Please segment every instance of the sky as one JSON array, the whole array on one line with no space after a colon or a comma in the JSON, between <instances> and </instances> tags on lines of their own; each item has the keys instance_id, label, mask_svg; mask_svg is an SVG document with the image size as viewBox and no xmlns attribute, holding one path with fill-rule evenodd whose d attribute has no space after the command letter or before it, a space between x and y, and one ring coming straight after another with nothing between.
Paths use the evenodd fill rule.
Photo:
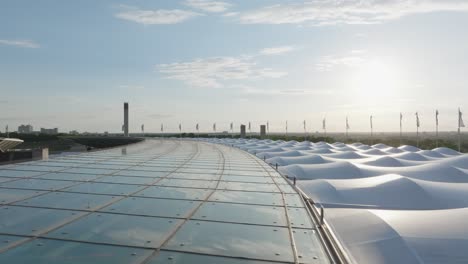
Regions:
<instances>
[{"instance_id":1,"label":"sky","mask_svg":"<svg viewBox=\"0 0 468 264\"><path fill-rule=\"evenodd\" d=\"M400 111L403 115L403 130L416 131L415 112L419 114L422 131L433 131L435 127L435 109L439 110L440 130L453 131L457 129L458 107L468 114L468 0L317 0L313 1L263 0L98 0L63 1L59 0L0 0L0 132L8 125L11 131L21 124L32 124L34 129L58 127L59 131L120 132L123 124L123 102L130 102L130 132L139 132L143 123L147 132L159 132L162 123L166 132L176 132L180 122L185 132L194 131L198 122L201 131L211 131L215 121L218 131L227 130L232 121L237 131L239 124L251 122L253 131L268 121L271 132L284 132L287 119L289 132L302 132L305 119L307 132L321 131L324 117L328 132L343 132L347 116L351 132L370 131L369 116L373 116L374 131L398 131Z\"/></svg>"}]
</instances>

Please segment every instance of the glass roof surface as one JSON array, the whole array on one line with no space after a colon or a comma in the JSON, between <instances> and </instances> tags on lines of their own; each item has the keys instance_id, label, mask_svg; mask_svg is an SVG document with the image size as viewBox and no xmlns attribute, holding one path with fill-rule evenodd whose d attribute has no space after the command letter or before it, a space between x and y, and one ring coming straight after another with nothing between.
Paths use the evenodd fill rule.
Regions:
<instances>
[{"instance_id":1,"label":"glass roof surface","mask_svg":"<svg viewBox=\"0 0 468 264\"><path fill-rule=\"evenodd\" d=\"M165 139L161 140L149 140L124 147L93 152L53 157L46 161L35 161L9 166L0 166L0 263L165 263L210 263L230 264L253 263L330 263L329 259L301 198L282 176L254 156L235 148L201 142Z\"/></svg>"}]
</instances>

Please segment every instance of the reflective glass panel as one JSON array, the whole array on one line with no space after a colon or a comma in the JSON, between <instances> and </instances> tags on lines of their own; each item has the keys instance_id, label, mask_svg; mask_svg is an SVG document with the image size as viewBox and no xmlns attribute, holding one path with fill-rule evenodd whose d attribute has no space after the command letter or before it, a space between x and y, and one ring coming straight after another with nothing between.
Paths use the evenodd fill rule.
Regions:
<instances>
[{"instance_id":1,"label":"reflective glass panel","mask_svg":"<svg viewBox=\"0 0 468 264\"><path fill-rule=\"evenodd\" d=\"M216 190L213 194L209 199L210 201L229 202L239 203L254 204L265 205L282 206L283 204L282 197L280 193L272 193L250 192L236 191L232 191Z\"/></svg>"},{"instance_id":2,"label":"reflective glass panel","mask_svg":"<svg viewBox=\"0 0 468 264\"><path fill-rule=\"evenodd\" d=\"M106 195L102 195L84 194L76 193L56 192L52 192L47 194L36 197L17 203L17 204L22 205L43 207L56 208L66 209L87 210L92 210L96 208L100 207L116 199L116 198Z\"/></svg>"},{"instance_id":3,"label":"reflective glass panel","mask_svg":"<svg viewBox=\"0 0 468 264\"><path fill-rule=\"evenodd\" d=\"M278 184L279 189L283 192L286 193L298 193L288 184Z\"/></svg>"},{"instance_id":4,"label":"reflective glass panel","mask_svg":"<svg viewBox=\"0 0 468 264\"><path fill-rule=\"evenodd\" d=\"M168 172L164 172L148 171L144 171L128 170L124 170L114 174L116 175L131 176L150 177L162 177L168 174Z\"/></svg>"},{"instance_id":5,"label":"reflective glass panel","mask_svg":"<svg viewBox=\"0 0 468 264\"><path fill-rule=\"evenodd\" d=\"M4 207L0 207L0 232L17 235L36 235L45 232L51 228L70 221L74 219L83 213L64 210L57 210L40 208L36 208L12 206L6 206Z\"/></svg>"},{"instance_id":6,"label":"reflective glass panel","mask_svg":"<svg viewBox=\"0 0 468 264\"><path fill-rule=\"evenodd\" d=\"M91 193L96 194L119 195L128 195L137 191L145 187L141 185L117 184L106 183L92 182L84 183L62 190L64 191L69 192Z\"/></svg>"},{"instance_id":7,"label":"reflective glass panel","mask_svg":"<svg viewBox=\"0 0 468 264\"><path fill-rule=\"evenodd\" d=\"M84 168L73 168L65 171L63 172L72 173L77 173L94 174L99 175L106 174L110 174L116 172L115 170L103 169Z\"/></svg>"},{"instance_id":8,"label":"reflective glass panel","mask_svg":"<svg viewBox=\"0 0 468 264\"><path fill-rule=\"evenodd\" d=\"M222 257L213 256L197 254L184 253L180 252L160 251L161 252L147 263L150 264L186 264L190 263L211 264L265 264L270 262L257 261L253 260Z\"/></svg>"},{"instance_id":9,"label":"reflective glass panel","mask_svg":"<svg viewBox=\"0 0 468 264\"><path fill-rule=\"evenodd\" d=\"M44 172L30 171L11 170L0 170L0 178L1 176L18 177L30 177L42 174L44 174Z\"/></svg>"},{"instance_id":10,"label":"reflective glass panel","mask_svg":"<svg viewBox=\"0 0 468 264\"><path fill-rule=\"evenodd\" d=\"M181 179L165 178L167 179L163 179L157 183L155 185L162 186L185 187L196 188L213 188L217 185L217 181L213 181L195 180L185 180Z\"/></svg>"},{"instance_id":11,"label":"reflective glass panel","mask_svg":"<svg viewBox=\"0 0 468 264\"><path fill-rule=\"evenodd\" d=\"M280 207L256 205L221 203L208 202L203 204L197 211L192 218L195 219L219 221L228 222L243 223L265 225L287 226L284 207Z\"/></svg>"},{"instance_id":12,"label":"reflective glass panel","mask_svg":"<svg viewBox=\"0 0 468 264\"><path fill-rule=\"evenodd\" d=\"M146 184L150 184L158 180L158 178L139 177L123 176L104 176L106 177L101 177L93 181L98 182L116 183L125 184L135 184L139 185Z\"/></svg>"},{"instance_id":13,"label":"reflective glass panel","mask_svg":"<svg viewBox=\"0 0 468 264\"><path fill-rule=\"evenodd\" d=\"M260 177L242 176L225 175L220 179L223 181L245 182L260 183L269 183L273 184L274 183L273 180L269 177Z\"/></svg>"},{"instance_id":14,"label":"reflective glass panel","mask_svg":"<svg viewBox=\"0 0 468 264\"><path fill-rule=\"evenodd\" d=\"M306 209L302 208L291 207L289 208L288 209L288 213L290 221L292 227L309 228L313 228L314 226L308 213Z\"/></svg>"},{"instance_id":15,"label":"reflective glass panel","mask_svg":"<svg viewBox=\"0 0 468 264\"><path fill-rule=\"evenodd\" d=\"M325 256L327 256L315 230L293 229L293 235L295 242L298 258L300 263L312 263L316 264L321 263L330 263L329 259Z\"/></svg>"},{"instance_id":16,"label":"reflective glass panel","mask_svg":"<svg viewBox=\"0 0 468 264\"><path fill-rule=\"evenodd\" d=\"M33 178L49 179L58 180L84 181L93 180L99 177L103 177L98 175L90 174L68 173L62 172L53 172L55 173L50 173L44 174Z\"/></svg>"},{"instance_id":17,"label":"reflective glass panel","mask_svg":"<svg viewBox=\"0 0 468 264\"><path fill-rule=\"evenodd\" d=\"M251 183L231 182L220 182L218 189L233 190L248 191L269 192L280 192L278 188L275 184L263 184Z\"/></svg>"},{"instance_id":18,"label":"reflective glass panel","mask_svg":"<svg viewBox=\"0 0 468 264\"><path fill-rule=\"evenodd\" d=\"M170 187L156 186L152 186L134 195L135 196L151 197L158 198L181 199L200 200L204 200L212 190L204 189L186 188Z\"/></svg>"},{"instance_id":19,"label":"reflective glass panel","mask_svg":"<svg viewBox=\"0 0 468 264\"><path fill-rule=\"evenodd\" d=\"M56 190L64 188L71 185L76 184L76 182L70 181L62 181L50 180L30 179L23 179L15 181L6 183L4 183L0 184L0 187L17 188L27 189L50 190Z\"/></svg>"},{"instance_id":20,"label":"reflective glass panel","mask_svg":"<svg viewBox=\"0 0 468 264\"><path fill-rule=\"evenodd\" d=\"M38 195L46 192L42 191L30 190L14 189L6 189L0 188L0 204L4 204L13 202L21 200Z\"/></svg>"},{"instance_id":21,"label":"reflective glass panel","mask_svg":"<svg viewBox=\"0 0 468 264\"><path fill-rule=\"evenodd\" d=\"M168 178L191 179L210 180L218 180L220 177L220 175L212 174L201 174L183 173L173 173L168 176Z\"/></svg>"},{"instance_id":22,"label":"reflective glass panel","mask_svg":"<svg viewBox=\"0 0 468 264\"><path fill-rule=\"evenodd\" d=\"M179 218L180 217L186 217L192 209L199 205L200 202L182 200L160 199L152 198L148 198L128 197L100 210L106 212L111 212L127 214L146 215L150 216L173 217Z\"/></svg>"},{"instance_id":23,"label":"reflective glass panel","mask_svg":"<svg viewBox=\"0 0 468 264\"><path fill-rule=\"evenodd\" d=\"M284 193L284 198L287 206L292 207L304 207L304 205L301 196L298 194L290 194L286 193L285 195Z\"/></svg>"},{"instance_id":24,"label":"reflective glass panel","mask_svg":"<svg viewBox=\"0 0 468 264\"><path fill-rule=\"evenodd\" d=\"M169 242L165 248L177 250L182 250L190 252L204 253L228 256L254 258L258 259L282 261L294 261L293 254L289 237L289 232L287 228L224 223L191 220L186 223L181 228Z\"/></svg>"},{"instance_id":25,"label":"reflective glass panel","mask_svg":"<svg viewBox=\"0 0 468 264\"><path fill-rule=\"evenodd\" d=\"M0 250L3 250L12 245L20 241L25 240L28 238L18 236L4 235L0 235ZM0 254L0 263L4 263L2 262L1 261L1 255L3 254ZM9 262L4 262L7 263Z\"/></svg>"},{"instance_id":26,"label":"reflective glass panel","mask_svg":"<svg viewBox=\"0 0 468 264\"><path fill-rule=\"evenodd\" d=\"M106 243L120 245L158 248L164 240L173 230L176 224L180 220L165 218L161 218L138 216L113 214L99 213L94 213L87 216L54 231L45 236L63 239L70 239L80 241L85 241L99 243Z\"/></svg>"},{"instance_id":27,"label":"reflective glass panel","mask_svg":"<svg viewBox=\"0 0 468 264\"><path fill-rule=\"evenodd\" d=\"M152 250L144 249L91 244L67 241L60 241L48 239L36 239L18 247L12 249L4 253L0 254L0 263L16 263L53 264L77 264L88 263L111 264L135 264L143 262L152 252Z\"/></svg>"}]
</instances>

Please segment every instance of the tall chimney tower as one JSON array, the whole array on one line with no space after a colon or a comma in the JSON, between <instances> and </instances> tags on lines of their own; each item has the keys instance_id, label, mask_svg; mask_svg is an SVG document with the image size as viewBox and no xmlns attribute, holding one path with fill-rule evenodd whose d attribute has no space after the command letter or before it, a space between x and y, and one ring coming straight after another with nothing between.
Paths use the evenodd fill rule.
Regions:
<instances>
[{"instance_id":1,"label":"tall chimney tower","mask_svg":"<svg viewBox=\"0 0 468 264\"><path fill-rule=\"evenodd\" d=\"M129 136L129 107L128 102L125 102L124 105L124 136L127 137Z\"/></svg>"}]
</instances>

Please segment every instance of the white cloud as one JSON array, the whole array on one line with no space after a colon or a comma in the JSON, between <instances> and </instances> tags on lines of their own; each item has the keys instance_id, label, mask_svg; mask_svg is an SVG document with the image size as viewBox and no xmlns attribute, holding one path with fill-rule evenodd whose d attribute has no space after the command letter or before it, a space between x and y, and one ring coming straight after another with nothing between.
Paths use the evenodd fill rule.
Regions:
<instances>
[{"instance_id":1,"label":"white cloud","mask_svg":"<svg viewBox=\"0 0 468 264\"><path fill-rule=\"evenodd\" d=\"M224 1L203 0L186 0L184 4L193 8L201 10L207 12L223 12L230 8L233 5Z\"/></svg>"},{"instance_id":2,"label":"white cloud","mask_svg":"<svg viewBox=\"0 0 468 264\"><path fill-rule=\"evenodd\" d=\"M457 11L464 12L468 11L468 1L464 0L394 0L390 1L380 0L318 0L316 1L308 1L303 3L289 4L277 4L246 12L240 15L240 22L250 24L280 24L307 23L314 25L355 24L373 24L395 19L408 15L442 11Z\"/></svg>"},{"instance_id":3,"label":"white cloud","mask_svg":"<svg viewBox=\"0 0 468 264\"><path fill-rule=\"evenodd\" d=\"M245 80L263 78L280 78L288 73L278 71L268 68L259 67L254 60L252 56L240 56L238 57L214 57L202 59L198 59L188 62L165 64L161 64L157 66L157 70L161 73L166 75L170 79L180 80L192 86L216 88L222 87L224 86L223 82L235 80Z\"/></svg>"},{"instance_id":4,"label":"white cloud","mask_svg":"<svg viewBox=\"0 0 468 264\"><path fill-rule=\"evenodd\" d=\"M366 59L360 56L355 55L355 53L351 52L351 55L339 56L331 55L322 57L319 62L315 65L317 70L322 71L330 71L334 68L338 66L352 67L356 67L363 64L366 60Z\"/></svg>"},{"instance_id":5,"label":"white cloud","mask_svg":"<svg viewBox=\"0 0 468 264\"><path fill-rule=\"evenodd\" d=\"M176 9L170 10L166 10L162 9L158 10L143 10L126 6L122 6L125 10L116 14L115 13L115 17L126 20L136 22L142 24L148 25L163 24L175 24L180 23L195 17L202 15L198 13L190 11Z\"/></svg>"},{"instance_id":6,"label":"white cloud","mask_svg":"<svg viewBox=\"0 0 468 264\"><path fill-rule=\"evenodd\" d=\"M262 49L260 52L260 54L267 55L277 55L287 53L293 51L295 48L292 46L280 46L278 47L274 47Z\"/></svg>"},{"instance_id":7,"label":"white cloud","mask_svg":"<svg viewBox=\"0 0 468 264\"><path fill-rule=\"evenodd\" d=\"M30 40L10 40L0 39L0 45L5 45L21 47L26 48L39 48L40 46L40 45Z\"/></svg>"}]
</instances>

